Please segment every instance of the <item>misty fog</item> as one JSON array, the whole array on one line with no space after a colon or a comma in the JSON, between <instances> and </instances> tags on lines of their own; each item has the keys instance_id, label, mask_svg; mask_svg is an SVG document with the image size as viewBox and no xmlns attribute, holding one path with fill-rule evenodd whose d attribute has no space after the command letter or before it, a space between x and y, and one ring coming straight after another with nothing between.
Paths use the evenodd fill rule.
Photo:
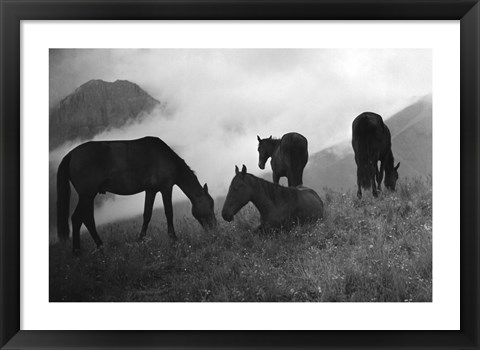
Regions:
<instances>
[{"instance_id":1,"label":"misty fog","mask_svg":"<svg viewBox=\"0 0 480 350\"><path fill-rule=\"evenodd\" d=\"M369 111L378 113L386 118L418 98L432 92L432 54L430 49L185 49L120 50L113 49L63 49L50 51L50 108L90 79L101 79L106 81L127 80L137 84L154 98L166 105L166 109L156 109L140 123L132 124L124 128L111 130L96 136L94 140L132 139L150 135L159 137L172 147L196 173L200 182L208 184L212 197L225 196L234 173L234 166L245 164L250 172L259 176L270 170L269 164L263 172L257 166L257 135L263 138L271 135L279 137L288 132L295 131L307 136L310 154L350 138L352 121L360 112ZM143 211L143 194L107 201L95 214L98 224L139 214ZM57 165L65 154L80 142L73 140L50 153L50 162ZM174 200L185 200L183 193L175 187ZM157 195L156 206L162 206L161 196Z\"/></svg>"}]
</instances>

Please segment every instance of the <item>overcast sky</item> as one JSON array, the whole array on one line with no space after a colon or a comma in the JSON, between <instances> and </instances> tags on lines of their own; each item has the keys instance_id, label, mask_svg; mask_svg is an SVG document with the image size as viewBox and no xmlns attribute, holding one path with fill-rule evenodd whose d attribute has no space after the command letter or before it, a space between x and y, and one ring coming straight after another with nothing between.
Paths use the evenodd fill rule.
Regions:
<instances>
[{"instance_id":1,"label":"overcast sky","mask_svg":"<svg viewBox=\"0 0 480 350\"><path fill-rule=\"evenodd\" d=\"M158 136L166 142L195 170L200 181L208 183L213 195L225 195L234 172L234 165L246 165L250 173L262 174L257 165L257 134L263 138L271 135L279 137L288 132L295 131L307 136L310 154L351 137L351 121L361 112L370 111L378 113L385 118L432 91L432 55L430 49L201 49L84 50L50 50L50 102L51 106L89 80L100 79L111 82L119 79L134 82L154 97L167 105L172 116L165 118L158 109L141 125L134 125L122 130L114 130L99 136L95 139L128 139L151 135ZM143 196L137 197L127 206L142 211ZM51 154L53 161L64 155L70 145ZM120 217L131 209L117 210ZM180 191L176 191L176 198L184 199Z\"/></svg>"}]
</instances>

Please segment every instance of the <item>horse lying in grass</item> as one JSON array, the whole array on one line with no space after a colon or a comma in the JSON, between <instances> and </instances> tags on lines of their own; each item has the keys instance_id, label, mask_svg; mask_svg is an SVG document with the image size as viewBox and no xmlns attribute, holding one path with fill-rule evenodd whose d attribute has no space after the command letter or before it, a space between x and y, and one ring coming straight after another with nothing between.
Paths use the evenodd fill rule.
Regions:
<instances>
[{"instance_id":1,"label":"horse lying in grass","mask_svg":"<svg viewBox=\"0 0 480 350\"><path fill-rule=\"evenodd\" d=\"M192 203L192 214L206 230L217 225L214 213L214 202L208 191L207 183L202 187L194 173L183 160L171 148L158 138L154 137L146 137L136 140L87 142L76 147L63 158L59 166L57 174L57 224L58 236L61 241L69 239L69 225L68 221L69 209L70 187L70 181L80 197L72 218L73 253L77 254L80 250L80 227L84 223L98 248L102 246L102 242L97 232L94 217L94 199L97 193L104 193L108 192L121 195L131 195L145 191L145 202L142 226L139 239L145 236L151 216L156 193L161 191L169 234L172 239L176 238L173 222L172 193L173 186L177 185L186 195Z\"/></svg>"},{"instance_id":2,"label":"horse lying in grass","mask_svg":"<svg viewBox=\"0 0 480 350\"><path fill-rule=\"evenodd\" d=\"M266 230L281 228L290 228L292 225L313 222L323 217L324 209L323 202L315 191L309 188L303 186L291 187L286 187L266 181L253 175L248 173L244 164L241 171L235 166L236 174L231 183L229 189L222 211L222 216L226 221L231 222L235 214L250 201L256 206L260 213L261 226L257 229Z\"/></svg>"}]
</instances>

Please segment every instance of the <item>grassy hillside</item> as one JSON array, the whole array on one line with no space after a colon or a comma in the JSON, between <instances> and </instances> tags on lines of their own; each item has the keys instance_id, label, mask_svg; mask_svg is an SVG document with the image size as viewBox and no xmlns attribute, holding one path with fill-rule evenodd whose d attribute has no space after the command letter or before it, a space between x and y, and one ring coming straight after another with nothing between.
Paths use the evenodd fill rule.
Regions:
<instances>
[{"instance_id":1,"label":"grassy hillside","mask_svg":"<svg viewBox=\"0 0 480 350\"><path fill-rule=\"evenodd\" d=\"M176 227L179 240L173 245L166 236L166 225L158 219L152 222L147 240L139 244L134 240L142 224L140 219L106 225L98 229L105 243L103 251L96 251L89 235L82 235L83 256L72 257L70 245L52 244L50 248L50 301L325 301L432 301L432 204L431 181L417 178L400 182L396 193L384 193L376 200L367 192L362 201L357 200L354 190L342 193L326 189L323 198L326 208L325 218L315 224L266 235L254 232L259 217L254 207L248 206L237 215L233 223L227 223L219 218L219 228L214 232L204 232L191 216L177 217Z\"/></svg>"}]
</instances>

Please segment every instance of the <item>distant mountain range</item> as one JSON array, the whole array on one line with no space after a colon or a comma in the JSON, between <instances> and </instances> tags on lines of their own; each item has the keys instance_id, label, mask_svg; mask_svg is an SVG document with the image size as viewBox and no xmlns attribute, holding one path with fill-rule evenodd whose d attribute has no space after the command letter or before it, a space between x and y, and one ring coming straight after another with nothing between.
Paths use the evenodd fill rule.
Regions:
<instances>
[{"instance_id":1,"label":"distant mountain range","mask_svg":"<svg viewBox=\"0 0 480 350\"><path fill-rule=\"evenodd\" d=\"M392 146L395 162L400 161L399 177L425 176L431 174L432 170L432 98L429 94L387 119L383 115L385 123L390 129L392 136ZM356 186L356 166L351 141L349 140L312 154L304 172L304 184L322 193L325 187L337 190L348 189Z\"/></svg>"},{"instance_id":2,"label":"distant mountain range","mask_svg":"<svg viewBox=\"0 0 480 350\"><path fill-rule=\"evenodd\" d=\"M126 80L118 80L112 83L99 80L90 80L79 87L50 110L50 122L49 126L50 136L49 146L51 150L67 141L77 139L86 140L108 129L121 127L130 122L139 120L161 104L137 85Z\"/></svg>"}]
</instances>

